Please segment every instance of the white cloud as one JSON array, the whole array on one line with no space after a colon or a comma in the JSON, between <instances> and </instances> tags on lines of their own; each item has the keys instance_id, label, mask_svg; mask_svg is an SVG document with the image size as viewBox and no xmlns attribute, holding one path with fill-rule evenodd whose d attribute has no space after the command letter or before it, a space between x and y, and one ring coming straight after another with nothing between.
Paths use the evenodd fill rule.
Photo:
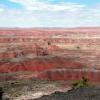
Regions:
<instances>
[{"instance_id":1,"label":"white cloud","mask_svg":"<svg viewBox=\"0 0 100 100\"><path fill-rule=\"evenodd\" d=\"M9 1L17 3L24 6L23 7L23 8L19 10L17 9L6 9L5 7L1 7L0 16L0 24L1 28L2 26L19 27L68 27L85 26L95 26L100 25L100 6L88 7L84 5L73 3L64 3L52 4L48 2L44 2L39 0L9 0ZM2 10L3 8L3 12Z\"/></svg>"},{"instance_id":2,"label":"white cloud","mask_svg":"<svg viewBox=\"0 0 100 100\"><path fill-rule=\"evenodd\" d=\"M5 10L2 8L0 8L0 12L3 12Z\"/></svg>"},{"instance_id":3,"label":"white cloud","mask_svg":"<svg viewBox=\"0 0 100 100\"><path fill-rule=\"evenodd\" d=\"M4 11L4 6L0 4L0 13Z\"/></svg>"},{"instance_id":4,"label":"white cloud","mask_svg":"<svg viewBox=\"0 0 100 100\"><path fill-rule=\"evenodd\" d=\"M84 7L84 5L80 5L75 3L66 3L52 4L47 2L43 2L42 0L42 2L39 0L11 0L9 1L14 2L22 5L28 10L46 10L51 11L49 10L57 11L68 10L73 9L77 9L83 7Z\"/></svg>"}]
</instances>

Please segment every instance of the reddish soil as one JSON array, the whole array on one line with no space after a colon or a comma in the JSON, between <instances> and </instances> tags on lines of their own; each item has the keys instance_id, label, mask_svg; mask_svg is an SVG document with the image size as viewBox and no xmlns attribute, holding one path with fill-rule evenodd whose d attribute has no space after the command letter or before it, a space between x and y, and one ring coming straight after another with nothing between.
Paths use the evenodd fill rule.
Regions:
<instances>
[{"instance_id":1,"label":"reddish soil","mask_svg":"<svg viewBox=\"0 0 100 100\"><path fill-rule=\"evenodd\" d=\"M92 28L78 28L64 29L60 29L54 28L56 29L51 28L45 29L39 28L41 29L36 28L24 29L25 28L21 29L20 28L16 29L4 28L0 29L0 72L3 73L24 71L33 72L33 74L27 75L19 75L15 78L22 77L30 78L33 77L37 78L53 80L73 80L81 78L83 76L87 77L90 81L96 81L100 82L100 54L100 28L94 28L96 27Z\"/></svg>"},{"instance_id":2,"label":"reddish soil","mask_svg":"<svg viewBox=\"0 0 100 100\"><path fill-rule=\"evenodd\" d=\"M100 71L91 70L87 69L89 70L79 69L57 69L53 70L49 70L42 72L38 74L37 75L36 77L41 79L45 78L43 79L56 80L67 80L71 81L72 80L76 80L77 78L77 80L82 78L83 76L87 78L89 81L100 82Z\"/></svg>"},{"instance_id":3,"label":"reddish soil","mask_svg":"<svg viewBox=\"0 0 100 100\"><path fill-rule=\"evenodd\" d=\"M5 62L0 63L0 72L9 72L24 71L31 71L35 72L38 71L38 72L46 70L53 69L63 68L70 69L70 68L73 69L77 69L84 68L85 65L78 62L76 62L69 60L65 58L51 57L49 59L47 58L43 59L45 58L35 58L34 60L24 61L20 63L13 63L7 62L9 63L3 63Z\"/></svg>"}]
</instances>

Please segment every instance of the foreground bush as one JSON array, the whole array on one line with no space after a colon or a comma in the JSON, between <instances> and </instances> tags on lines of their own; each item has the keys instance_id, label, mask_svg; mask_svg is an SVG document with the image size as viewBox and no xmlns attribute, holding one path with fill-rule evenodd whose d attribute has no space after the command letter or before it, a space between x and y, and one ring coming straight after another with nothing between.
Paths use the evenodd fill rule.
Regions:
<instances>
[{"instance_id":1,"label":"foreground bush","mask_svg":"<svg viewBox=\"0 0 100 100\"><path fill-rule=\"evenodd\" d=\"M82 79L74 81L72 84L72 88L74 89L82 87L86 87L90 86L87 79L84 77L82 77Z\"/></svg>"}]
</instances>

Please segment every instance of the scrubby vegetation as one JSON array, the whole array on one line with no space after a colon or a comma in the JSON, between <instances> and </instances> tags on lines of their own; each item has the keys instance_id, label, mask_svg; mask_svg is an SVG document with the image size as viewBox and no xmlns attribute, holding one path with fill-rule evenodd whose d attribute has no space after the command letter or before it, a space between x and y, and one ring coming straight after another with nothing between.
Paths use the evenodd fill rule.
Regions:
<instances>
[{"instance_id":1,"label":"scrubby vegetation","mask_svg":"<svg viewBox=\"0 0 100 100\"><path fill-rule=\"evenodd\" d=\"M74 81L72 84L72 88L74 89L82 87L86 87L90 86L88 82L88 79L84 77L82 77L82 79Z\"/></svg>"}]
</instances>

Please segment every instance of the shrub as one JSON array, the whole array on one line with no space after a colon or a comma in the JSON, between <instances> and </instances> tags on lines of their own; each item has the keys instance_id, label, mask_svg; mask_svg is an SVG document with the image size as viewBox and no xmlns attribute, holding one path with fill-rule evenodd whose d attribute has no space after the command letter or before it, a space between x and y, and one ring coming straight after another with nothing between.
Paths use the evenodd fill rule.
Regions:
<instances>
[{"instance_id":1,"label":"shrub","mask_svg":"<svg viewBox=\"0 0 100 100\"><path fill-rule=\"evenodd\" d=\"M77 88L84 87L88 87L89 86L88 81L85 77L82 77L82 79L74 81L72 84L72 88L76 89Z\"/></svg>"}]
</instances>

